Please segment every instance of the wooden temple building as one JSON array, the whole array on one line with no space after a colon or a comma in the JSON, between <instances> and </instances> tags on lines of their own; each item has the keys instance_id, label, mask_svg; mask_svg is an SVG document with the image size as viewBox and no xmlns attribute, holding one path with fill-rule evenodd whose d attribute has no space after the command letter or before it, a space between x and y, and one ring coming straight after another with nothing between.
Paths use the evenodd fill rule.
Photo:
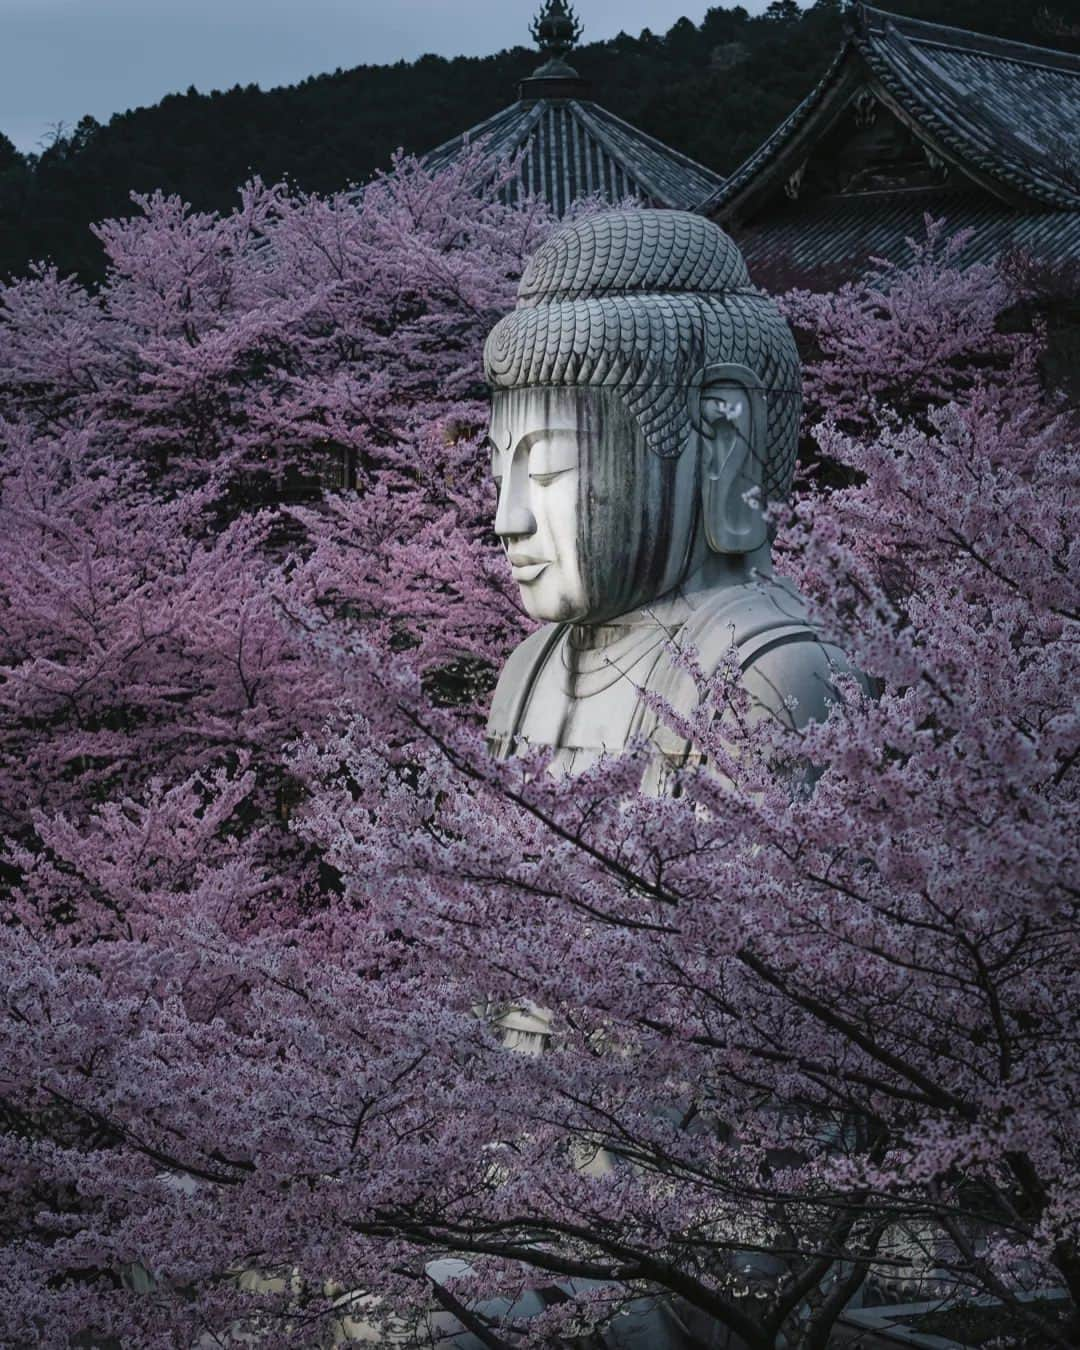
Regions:
<instances>
[{"instance_id":1,"label":"wooden temple building","mask_svg":"<svg viewBox=\"0 0 1080 1350\"><path fill-rule=\"evenodd\" d=\"M900 261L908 255L907 239L924 237L926 216L944 220L946 232L971 231L960 262L984 261L1017 250L1055 263L1080 258L1080 56L901 17L861 3L851 7L842 46L821 81L751 156L726 178L624 121L591 98L588 84L567 61L582 31L572 7L563 0L545 0L531 30L545 60L519 87L516 102L424 155L425 163L437 168L478 147L495 162L517 162L518 170L507 195L536 194L561 217L580 198L595 196L615 204L631 198L653 207L698 210L713 217L737 238L754 273L768 285L818 277L830 284L861 269L873 257Z\"/></svg>"},{"instance_id":2,"label":"wooden temple building","mask_svg":"<svg viewBox=\"0 0 1080 1350\"><path fill-rule=\"evenodd\" d=\"M424 162L435 169L449 164L470 148L479 148L495 162L517 161L519 174L508 195L535 195L546 201L559 218L578 200L595 196L615 205L631 197L647 206L692 210L724 184L721 176L624 121L590 98L589 85L566 60L582 31L573 9L562 0L547 0L532 26L532 34L546 59L533 75L519 83L517 100L487 120L425 154Z\"/></svg>"},{"instance_id":3,"label":"wooden temple building","mask_svg":"<svg viewBox=\"0 0 1080 1350\"><path fill-rule=\"evenodd\" d=\"M698 206L736 236L754 273L852 274L874 256L899 261L908 255L907 238L924 236L926 215L944 220L947 232L972 231L958 260L975 263L1017 250L1053 262L1080 260L1080 56L897 16L860 4L850 14L845 42L821 82L743 165Z\"/></svg>"}]
</instances>

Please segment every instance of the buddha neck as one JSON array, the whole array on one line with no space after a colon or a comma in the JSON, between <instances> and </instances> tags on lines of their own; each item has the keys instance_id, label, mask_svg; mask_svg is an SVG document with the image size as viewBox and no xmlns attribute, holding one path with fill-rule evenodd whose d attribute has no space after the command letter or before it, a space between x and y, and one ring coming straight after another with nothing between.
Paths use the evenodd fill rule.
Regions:
<instances>
[{"instance_id":1,"label":"buddha neck","mask_svg":"<svg viewBox=\"0 0 1080 1350\"><path fill-rule=\"evenodd\" d=\"M756 575L771 575L770 549L767 545L755 553L744 555L721 555L710 551L677 586L665 593L621 615L596 623L582 622L569 625L567 640L569 648L582 652L611 649L636 641L632 633L661 628L673 637L682 625L703 603L715 597L718 591L746 584Z\"/></svg>"}]
</instances>

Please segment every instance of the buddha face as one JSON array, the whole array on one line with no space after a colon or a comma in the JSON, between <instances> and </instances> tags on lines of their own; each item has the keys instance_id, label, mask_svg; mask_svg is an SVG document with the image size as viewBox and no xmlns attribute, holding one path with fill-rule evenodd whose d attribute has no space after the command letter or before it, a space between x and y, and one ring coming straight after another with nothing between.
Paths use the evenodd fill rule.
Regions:
<instances>
[{"instance_id":1,"label":"buddha face","mask_svg":"<svg viewBox=\"0 0 1080 1350\"><path fill-rule=\"evenodd\" d=\"M495 524L528 614L539 621L604 623L663 595L680 583L700 542L696 454L666 460L650 452L637 425L612 390L557 387L499 391L494 395L490 433L493 475L499 492Z\"/></svg>"}]
</instances>

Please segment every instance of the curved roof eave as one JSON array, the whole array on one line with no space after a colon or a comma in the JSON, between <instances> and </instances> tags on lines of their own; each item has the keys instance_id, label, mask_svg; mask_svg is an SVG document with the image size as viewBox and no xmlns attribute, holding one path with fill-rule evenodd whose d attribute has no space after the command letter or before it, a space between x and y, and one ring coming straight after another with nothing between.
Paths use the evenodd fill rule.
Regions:
<instances>
[{"instance_id":1,"label":"curved roof eave","mask_svg":"<svg viewBox=\"0 0 1080 1350\"><path fill-rule=\"evenodd\" d=\"M697 210L724 218L740 217L800 164L814 141L829 130L859 87L867 87L936 154L986 190L1008 203L1073 209L1080 204L1080 174L1075 184L1048 171L1003 121L985 108L975 108L956 93L914 46L903 29L908 27L925 41L928 35L947 47L946 36L972 53L1007 60L1032 60L1032 54L1076 76L1080 102L1080 60L1048 49L1030 48L957 30L902 19L864 6L856 30L849 34L823 79L764 143L743 163L719 190L700 201Z\"/></svg>"},{"instance_id":2,"label":"curved roof eave","mask_svg":"<svg viewBox=\"0 0 1080 1350\"><path fill-rule=\"evenodd\" d=\"M937 152L991 192L1014 203L1034 199L1051 208L1080 206L1080 180L1075 186L1048 171L1000 117L958 93L920 53L892 16L876 10L875 16L885 21L885 40L875 40L873 33L860 33L854 40L872 76L876 94ZM1016 44L995 44L988 38L986 54L1007 54ZM1080 117L1080 77L1077 81L1078 113ZM963 34L964 30L940 29L942 33ZM923 31L938 26L922 25Z\"/></svg>"},{"instance_id":3,"label":"curved roof eave","mask_svg":"<svg viewBox=\"0 0 1080 1350\"><path fill-rule=\"evenodd\" d=\"M855 46L848 38L821 80L766 140L735 171L718 190L702 200L696 209L703 214L733 214L767 184L771 185L787 164L795 166L807 141L827 130L846 107L850 96L856 89L851 58Z\"/></svg>"}]
</instances>

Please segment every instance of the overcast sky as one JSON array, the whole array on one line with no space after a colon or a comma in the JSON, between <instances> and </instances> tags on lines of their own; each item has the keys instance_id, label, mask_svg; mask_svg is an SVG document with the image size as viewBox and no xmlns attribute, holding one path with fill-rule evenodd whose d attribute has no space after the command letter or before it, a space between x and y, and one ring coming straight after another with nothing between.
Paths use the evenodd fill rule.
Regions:
<instances>
[{"instance_id":1,"label":"overcast sky","mask_svg":"<svg viewBox=\"0 0 1080 1350\"><path fill-rule=\"evenodd\" d=\"M481 55L528 41L527 28L540 0L0 0L0 129L24 151L38 149L59 122L70 128L87 112L104 122L115 112L149 103L193 85L203 92L255 82L265 89L336 68L414 58L424 53ZM662 33L682 14L700 22L709 0L577 0L576 9L586 26L586 40L604 39L622 30L636 34L645 26ZM768 0L741 0L750 11L761 11Z\"/></svg>"}]
</instances>

